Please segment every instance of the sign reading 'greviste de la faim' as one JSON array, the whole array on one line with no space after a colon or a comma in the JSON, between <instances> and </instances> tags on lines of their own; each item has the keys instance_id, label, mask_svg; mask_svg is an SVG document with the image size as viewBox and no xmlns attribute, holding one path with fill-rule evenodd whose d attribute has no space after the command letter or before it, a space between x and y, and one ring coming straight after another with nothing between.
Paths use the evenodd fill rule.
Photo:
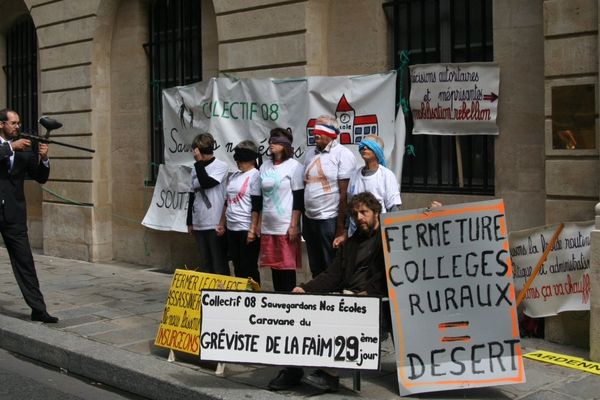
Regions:
<instances>
[{"instance_id":1,"label":"sign reading 'greviste de la faim'","mask_svg":"<svg viewBox=\"0 0 600 400\"><path fill-rule=\"evenodd\" d=\"M517 319L504 209L502 199L443 207L431 210L416 210L382 214L382 226L390 302L398 368L398 377L401 395L461 388L519 383L525 381Z\"/></svg>"},{"instance_id":2,"label":"sign reading 'greviste de la faim'","mask_svg":"<svg viewBox=\"0 0 600 400\"><path fill-rule=\"evenodd\" d=\"M200 359L205 360L261 364L307 366L375 370L379 368L380 345L379 319L380 315L380 299L366 296L353 296L236 292L203 290L201 301Z\"/></svg>"}]
</instances>

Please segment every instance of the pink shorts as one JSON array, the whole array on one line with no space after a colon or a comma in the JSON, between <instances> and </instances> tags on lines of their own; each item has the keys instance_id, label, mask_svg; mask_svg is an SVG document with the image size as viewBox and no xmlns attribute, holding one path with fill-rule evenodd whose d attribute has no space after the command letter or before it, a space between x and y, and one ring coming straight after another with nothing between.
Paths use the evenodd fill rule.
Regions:
<instances>
[{"instance_id":1,"label":"pink shorts","mask_svg":"<svg viewBox=\"0 0 600 400\"><path fill-rule=\"evenodd\" d=\"M273 269L284 270L295 270L301 268L301 255L300 238L294 243L290 243L287 238L287 235L275 235L263 234L261 235L260 250L260 258L259 263L261 267L269 267Z\"/></svg>"}]
</instances>

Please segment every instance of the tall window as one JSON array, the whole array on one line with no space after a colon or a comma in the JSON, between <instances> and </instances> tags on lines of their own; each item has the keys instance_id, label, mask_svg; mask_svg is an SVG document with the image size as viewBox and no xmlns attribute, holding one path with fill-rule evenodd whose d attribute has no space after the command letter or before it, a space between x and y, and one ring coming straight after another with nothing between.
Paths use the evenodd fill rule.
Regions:
<instances>
[{"instance_id":1,"label":"tall window","mask_svg":"<svg viewBox=\"0 0 600 400\"><path fill-rule=\"evenodd\" d=\"M384 4L386 11L392 17L394 40L394 61L396 68L401 66L401 51L409 51L409 64L423 64L427 63L493 61L492 14L492 0L392 0ZM414 155L405 154L402 181L402 189L406 192L423 192L477 194L494 194L494 137L485 135L465 136L446 136L412 135L413 122L411 115L406 115L407 130L406 145L413 145ZM408 100L410 88L408 69L399 74L399 85L403 92L402 96Z\"/></svg>"},{"instance_id":2,"label":"tall window","mask_svg":"<svg viewBox=\"0 0 600 400\"><path fill-rule=\"evenodd\" d=\"M7 107L13 109L19 113L22 124L21 131L26 132L33 132L37 130L38 109L37 62L37 39L34 25L31 17L27 15L17 21L6 34L6 63L3 67L6 76L7 100Z\"/></svg>"},{"instance_id":3,"label":"tall window","mask_svg":"<svg viewBox=\"0 0 600 400\"><path fill-rule=\"evenodd\" d=\"M151 129L151 159L154 164L153 173L153 180L157 175L158 165L164 161L164 148L162 116L162 90L170 87L184 85L202 80L201 23L201 1L195 0L152 0L150 4L149 23L149 42L144 45L150 60L150 81Z\"/></svg>"}]
</instances>

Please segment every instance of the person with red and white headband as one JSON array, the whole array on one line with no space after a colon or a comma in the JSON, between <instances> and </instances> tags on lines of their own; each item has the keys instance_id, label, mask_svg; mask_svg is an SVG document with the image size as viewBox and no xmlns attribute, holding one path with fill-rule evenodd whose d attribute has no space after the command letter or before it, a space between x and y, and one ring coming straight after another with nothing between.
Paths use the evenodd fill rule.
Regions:
<instances>
[{"instance_id":1,"label":"person with red and white headband","mask_svg":"<svg viewBox=\"0 0 600 400\"><path fill-rule=\"evenodd\" d=\"M304 205L305 209L302 221L303 226L302 231L305 240L311 273L314 278L326 269L331 263L335 254L334 238L343 235L345 228L345 212L347 204L347 191L349 179L355 170L356 162L354 154L347 148L338 142L339 125L335 117L327 115L323 115L317 118L313 133L316 147L314 151L308 151L304 163Z\"/></svg>"}]
</instances>

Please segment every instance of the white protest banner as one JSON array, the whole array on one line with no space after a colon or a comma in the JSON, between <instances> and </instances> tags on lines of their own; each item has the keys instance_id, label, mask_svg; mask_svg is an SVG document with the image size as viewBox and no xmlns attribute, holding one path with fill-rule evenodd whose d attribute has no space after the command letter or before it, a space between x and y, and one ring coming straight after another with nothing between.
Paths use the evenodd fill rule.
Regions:
<instances>
[{"instance_id":1,"label":"white protest banner","mask_svg":"<svg viewBox=\"0 0 600 400\"><path fill-rule=\"evenodd\" d=\"M380 298L353 296L237 292L204 290L201 301L200 358L204 360L261 364L343 368L369 370L379 369L380 345L379 339L380 319Z\"/></svg>"},{"instance_id":2,"label":"white protest banner","mask_svg":"<svg viewBox=\"0 0 600 400\"><path fill-rule=\"evenodd\" d=\"M594 225L593 221L565 223L556 243L550 252L546 261L528 289L523 300L524 313L531 317L543 317L552 316L564 311L571 311L590 310L590 256L591 234ZM515 287L518 293L523 289L541 255L546 249L554 232L559 224L513 232L509 234L510 254L513 262Z\"/></svg>"},{"instance_id":3,"label":"white protest banner","mask_svg":"<svg viewBox=\"0 0 600 400\"><path fill-rule=\"evenodd\" d=\"M151 203L142 223L146 227L158 230L168 231L187 232L187 226L186 222L188 202L191 183L191 168L184 166L161 164Z\"/></svg>"},{"instance_id":4,"label":"white protest banner","mask_svg":"<svg viewBox=\"0 0 600 400\"><path fill-rule=\"evenodd\" d=\"M414 123L413 134L448 135L498 135L498 129L496 125L499 86L499 66L494 63L457 63L453 64L427 64L410 66L410 79L411 83L410 100L410 106Z\"/></svg>"},{"instance_id":5,"label":"white protest banner","mask_svg":"<svg viewBox=\"0 0 600 400\"><path fill-rule=\"evenodd\" d=\"M233 147L242 140L252 140L258 145L261 153L266 154L268 147L268 136L271 129L277 127L291 128L294 136L295 157L302 163L306 151L314 148L313 128L317 117L323 114L335 115L341 123L339 141L350 148L358 156L358 144L365 134L377 134L385 141L385 156L389 161L396 142L394 124L396 72L392 71L388 73L361 76L311 77L292 79L243 79L215 78L195 84L163 90L164 155L165 163L191 166L194 162L191 151L192 140L198 133L211 132L216 140L215 156L229 163L233 171L236 165L232 158Z\"/></svg>"},{"instance_id":6,"label":"white protest banner","mask_svg":"<svg viewBox=\"0 0 600 400\"><path fill-rule=\"evenodd\" d=\"M503 203L501 199L436 208L432 210L417 210L388 213L381 216L390 303L398 367L398 377L401 395L464 388L519 383L525 381L519 333Z\"/></svg>"},{"instance_id":7,"label":"white protest banner","mask_svg":"<svg viewBox=\"0 0 600 400\"><path fill-rule=\"evenodd\" d=\"M216 78L198 83L164 90L163 95L164 156L166 165L192 167L194 161L191 150L191 144L195 136L204 132L211 132L216 139L215 156L229 164L232 171L237 170L232 156L234 146L241 141L250 139L256 143L264 157L268 150L268 136L271 129L277 127L291 127L294 137L295 157L302 163L306 152L314 149L314 138L312 134L317 117L324 114L334 115L341 122L339 141L353 151L359 160L358 144L366 134L378 134L385 142L384 152L390 168L400 177L405 135L403 120L401 126L394 124L396 71L386 73L361 76L321 77L311 77L294 79L242 79ZM166 186L160 173L154 195L155 199L142 224L150 228L186 232L184 213L158 206L162 196L169 196L164 187L170 186L172 192L179 193L173 186L189 191L190 179L180 172L177 176L172 171ZM402 148L395 150L397 142Z\"/></svg>"}]
</instances>

